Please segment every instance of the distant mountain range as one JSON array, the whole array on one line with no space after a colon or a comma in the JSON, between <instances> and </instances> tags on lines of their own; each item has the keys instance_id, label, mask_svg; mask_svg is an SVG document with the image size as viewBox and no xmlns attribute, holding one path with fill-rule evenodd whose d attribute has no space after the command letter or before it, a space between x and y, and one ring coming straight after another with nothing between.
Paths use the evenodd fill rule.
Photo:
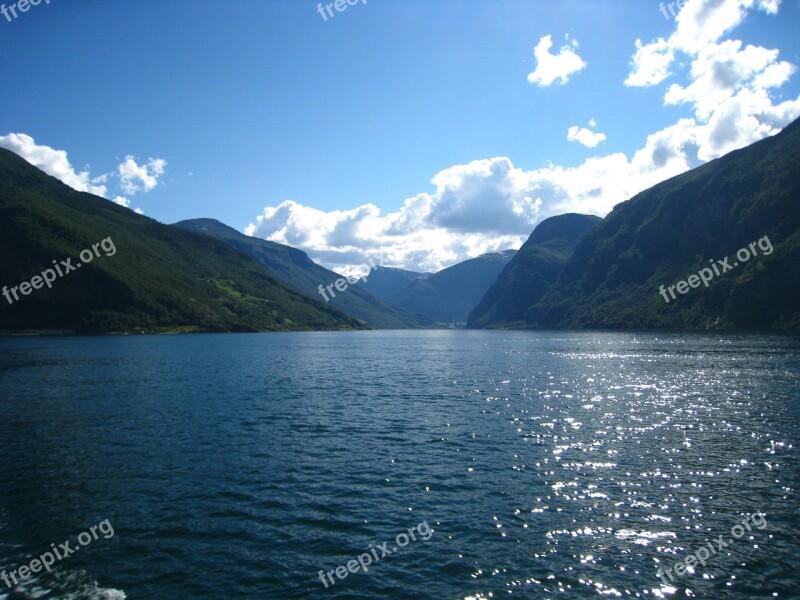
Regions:
<instances>
[{"instance_id":1,"label":"distant mountain range","mask_svg":"<svg viewBox=\"0 0 800 600\"><path fill-rule=\"evenodd\" d=\"M403 289L411 283L417 280L426 279L432 275L432 273L423 273L385 266L377 269L373 271L367 282L360 282L356 284L382 300L389 302Z\"/></svg>"},{"instance_id":2,"label":"distant mountain range","mask_svg":"<svg viewBox=\"0 0 800 600\"><path fill-rule=\"evenodd\" d=\"M465 322L470 310L480 299L516 251L510 250L485 255L459 263L434 274L417 272L391 267L379 267L367 273L367 282L361 281L331 299L331 305L361 320L369 327L383 329L432 327L445 324ZM213 219L195 219L175 223L176 227L213 237L223 241L250 258L288 285L312 297L319 298L318 287L330 284L341 276L314 263L305 252L288 246L244 235L236 230Z\"/></svg>"},{"instance_id":3,"label":"distant mountain range","mask_svg":"<svg viewBox=\"0 0 800 600\"><path fill-rule=\"evenodd\" d=\"M516 250L507 250L500 252L490 253L464 261L433 274L420 274L394 269L389 274L405 278L405 284L394 286L382 296L390 304L415 314L420 314L439 324L464 323L473 307L478 303L506 265L516 255ZM369 289L370 282L364 285Z\"/></svg>"},{"instance_id":4,"label":"distant mountain range","mask_svg":"<svg viewBox=\"0 0 800 600\"><path fill-rule=\"evenodd\" d=\"M211 219L194 219L179 222L174 226L185 230L214 237L226 243L254 261L288 285L317 300L324 300L317 290L321 284L324 288L342 276L316 264L303 251L277 243L245 235L218 221ZM368 327L382 329L398 329L424 327L432 324L430 320L388 305L357 285L352 285L345 292L337 293L329 302L332 306L363 321ZM367 277L368 282L378 275L374 269Z\"/></svg>"},{"instance_id":5,"label":"distant mountain range","mask_svg":"<svg viewBox=\"0 0 800 600\"><path fill-rule=\"evenodd\" d=\"M544 259L525 251L509 265L471 317L471 327L617 328L622 329L800 329L800 121L796 121L779 133L657 185L620 204L598 225L590 229L581 239L551 286L545 282L531 289L532 276L520 283L515 280L520 270L535 273L543 270ZM528 296L520 292L528 285Z\"/></svg>"},{"instance_id":6,"label":"distant mountain range","mask_svg":"<svg viewBox=\"0 0 800 600\"><path fill-rule=\"evenodd\" d=\"M476 257L432 274L381 266L369 273L367 282L352 285L326 303L317 291L341 277L315 263L301 250L247 236L213 219L195 219L167 226L91 194L77 192L9 151L0 149L0 286L0 332L63 331L91 333L146 331L244 331L432 327L465 322L472 328L751 329L800 329L800 120L778 134L657 185L616 206L605 219L568 213L542 221L519 251L509 250ZM54 265L110 237L117 254L101 256L53 282L49 290L34 278Z\"/></svg>"}]
</instances>

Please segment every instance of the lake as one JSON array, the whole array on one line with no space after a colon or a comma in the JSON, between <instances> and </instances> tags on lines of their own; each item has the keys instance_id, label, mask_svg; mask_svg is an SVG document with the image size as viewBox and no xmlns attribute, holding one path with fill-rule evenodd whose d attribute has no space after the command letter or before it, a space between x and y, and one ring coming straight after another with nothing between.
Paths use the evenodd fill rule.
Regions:
<instances>
[{"instance_id":1,"label":"lake","mask_svg":"<svg viewBox=\"0 0 800 600\"><path fill-rule=\"evenodd\" d=\"M69 540L76 551L21 582L12 598L234 598L682 598L797 598L800 582L797 569L800 468L797 451L800 416L800 338L774 335L456 331L427 331L47 338L0 338L0 566L7 575ZM690 556L707 563L680 568ZM9 586L0 582L0 599L9 597Z\"/></svg>"}]
</instances>

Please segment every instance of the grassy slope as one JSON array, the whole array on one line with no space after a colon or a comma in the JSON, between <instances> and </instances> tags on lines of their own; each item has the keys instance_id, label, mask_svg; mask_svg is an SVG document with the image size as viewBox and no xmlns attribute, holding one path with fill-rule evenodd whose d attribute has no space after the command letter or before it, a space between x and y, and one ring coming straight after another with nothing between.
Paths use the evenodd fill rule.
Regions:
<instances>
[{"instance_id":1,"label":"grassy slope","mask_svg":"<svg viewBox=\"0 0 800 600\"><path fill-rule=\"evenodd\" d=\"M0 150L0 252L4 258L0 267L0 285L15 286L52 266L52 260L78 256L79 251L110 236L118 250L115 256L96 258L92 263L57 280L51 289L39 289L11 305L0 296L0 331L65 330L88 332L136 331L159 329L225 331L361 328L360 322L286 287L263 269L222 242L166 226L95 196L75 191L6 150Z\"/></svg>"}]
</instances>

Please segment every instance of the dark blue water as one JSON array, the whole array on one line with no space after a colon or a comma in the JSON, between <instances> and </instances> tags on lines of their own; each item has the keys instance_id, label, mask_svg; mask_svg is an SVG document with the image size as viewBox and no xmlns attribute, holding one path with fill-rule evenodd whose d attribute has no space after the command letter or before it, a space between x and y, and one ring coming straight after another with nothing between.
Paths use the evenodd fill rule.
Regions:
<instances>
[{"instance_id":1,"label":"dark blue water","mask_svg":"<svg viewBox=\"0 0 800 600\"><path fill-rule=\"evenodd\" d=\"M800 417L800 342L797 338L760 336L436 331L282 334L0 339L0 568L13 571L50 549L107 519L114 529L24 583L21 598L279 598L800 598L798 568L800 463L797 452ZM721 536L730 543L692 571L670 580L656 573ZM384 543L396 550L354 575L345 565ZM417 526L416 539L399 549L397 536ZM734 540L730 530L752 514L748 531ZM335 584L322 585L319 571L334 571ZM0 599L10 590L0 581Z\"/></svg>"}]
</instances>

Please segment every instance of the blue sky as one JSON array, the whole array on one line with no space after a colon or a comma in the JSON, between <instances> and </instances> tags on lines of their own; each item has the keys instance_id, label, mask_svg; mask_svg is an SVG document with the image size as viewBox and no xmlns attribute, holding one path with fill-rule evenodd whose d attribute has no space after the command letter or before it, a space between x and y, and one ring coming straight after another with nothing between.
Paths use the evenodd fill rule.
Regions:
<instances>
[{"instance_id":1,"label":"blue sky","mask_svg":"<svg viewBox=\"0 0 800 600\"><path fill-rule=\"evenodd\" d=\"M793 0L689 0L677 19L650 0L599 1L366 0L323 20L315 2L303 0L79 0L45 0L9 21L0 15L0 143L79 189L90 189L166 223L193 217L214 217L243 231L303 248L317 261L343 271L380 251L399 267L433 270L483 252L518 246L542 218L570 210L605 215L614 204L661 180L776 131L800 114L800 41L800 2ZM640 39L639 68L631 65Z\"/></svg>"}]
</instances>

